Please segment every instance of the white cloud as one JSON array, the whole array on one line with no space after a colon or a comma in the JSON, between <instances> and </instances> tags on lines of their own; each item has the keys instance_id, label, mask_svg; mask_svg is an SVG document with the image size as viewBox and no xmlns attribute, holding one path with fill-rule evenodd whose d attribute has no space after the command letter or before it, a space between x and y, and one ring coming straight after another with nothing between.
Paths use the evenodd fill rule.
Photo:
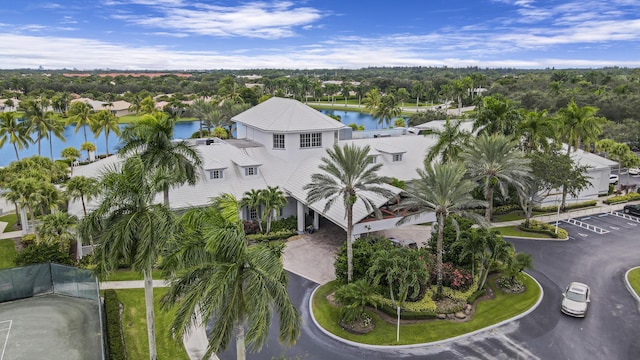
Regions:
<instances>
[{"instance_id":1,"label":"white cloud","mask_svg":"<svg viewBox=\"0 0 640 360\"><path fill-rule=\"evenodd\" d=\"M164 0L159 2L143 0L133 0L136 4L153 5L153 10L161 14L144 16L140 14L119 14L113 15L114 19L123 20L131 24L152 28L168 30L173 30L200 35L223 37L239 36L268 39L276 39L295 36L295 27L307 26L318 20L323 16L319 9L308 7L295 7L291 2L276 2L272 3L260 2L247 3L236 6L222 6L197 3L189 6L183 5L181 1Z\"/></svg>"}]
</instances>

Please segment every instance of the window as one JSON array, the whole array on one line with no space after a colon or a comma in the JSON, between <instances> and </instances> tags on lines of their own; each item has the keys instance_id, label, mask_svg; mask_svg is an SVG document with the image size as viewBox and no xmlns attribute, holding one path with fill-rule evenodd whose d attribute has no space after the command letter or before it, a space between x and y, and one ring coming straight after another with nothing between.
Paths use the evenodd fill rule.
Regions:
<instances>
[{"instance_id":1,"label":"window","mask_svg":"<svg viewBox=\"0 0 640 360\"><path fill-rule=\"evenodd\" d=\"M320 133L303 133L305 134L300 134L300 148L322 147L322 134Z\"/></svg>"},{"instance_id":2,"label":"window","mask_svg":"<svg viewBox=\"0 0 640 360\"><path fill-rule=\"evenodd\" d=\"M285 149L285 139L284 134L273 134L273 148L276 149Z\"/></svg>"},{"instance_id":3,"label":"window","mask_svg":"<svg viewBox=\"0 0 640 360\"><path fill-rule=\"evenodd\" d=\"M222 179L223 177L223 170L212 170L208 173L210 173L210 179Z\"/></svg>"},{"instance_id":4,"label":"window","mask_svg":"<svg viewBox=\"0 0 640 360\"><path fill-rule=\"evenodd\" d=\"M257 170L256 167L246 167L245 170L245 176L252 176L257 174Z\"/></svg>"},{"instance_id":5,"label":"window","mask_svg":"<svg viewBox=\"0 0 640 360\"><path fill-rule=\"evenodd\" d=\"M393 154L393 161L396 162L402 161L402 154Z\"/></svg>"},{"instance_id":6,"label":"window","mask_svg":"<svg viewBox=\"0 0 640 360\"><path fill-rule=\"evenodd\" d=\"M249 211L249 219L254 220L258 219L258 213L256 208L250 208Z\"/></svg>"}]
</instances>

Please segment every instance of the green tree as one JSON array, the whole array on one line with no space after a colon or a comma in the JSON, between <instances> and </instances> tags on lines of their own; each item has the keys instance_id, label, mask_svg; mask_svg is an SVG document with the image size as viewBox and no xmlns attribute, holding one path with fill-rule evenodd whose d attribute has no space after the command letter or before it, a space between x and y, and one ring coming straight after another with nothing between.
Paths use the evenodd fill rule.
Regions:
<instances>
[{"instance_id":1,"label":"green tree","mask_svg":"<svg viewBox=\"0 0 640 360\"><path fill-rule=\"evenodd\" d=\"M84 142L88 142L87 138L86 127L91 124L91 117L93 110L91 106L81 101L77 101L72 103L70 108L68 112L68 124L76 124L75 131L76 134L82 127L84 136Z\"/></svg>"},{"instance_id":2,"label":"green tree","mask_svg":"<svg viewBox=\"0 0 640 360\"><path fill-rule=\"evenodd\" d=\"M73 175L73 169L76 159L80 158L81 155L79 150L73 147L66 147L68 148L64 148L61 152L61 156L69 162L71 171L71 175Z\"/></svg>"},{"instance_id":3,"label":"green tree","mask_svg":"<svg viewBox=\"0 0 640 360\"><path fill-rule=\"evenodd\" d=\"M485 251L482 255L481 262L482 266L482 270L478 284L478 290L479 290L485 287L489 272L490 272L492 267L498 262L508 263L514 255L514 248L512 244L504 241L497 231L491 230L486 238L485 237L486 243Z\"/></svg>"},{"instance_id":4,"label":"green tree","mask_svg":"<svg viewBox=\"0 0 640 360\"><path fill-rule=\"evenodd\" d=\"M508 195L508 186L512 185L516 188L523 188L526 180L530 178L530 162L518 148L518 144L512 137L499 134L489 135L483 134L473 140L462 155L469 173L473 179L480 182L487 205L484 218L487 222L491 221L494 190L497 186L503 198Z\"/></svg>"},{"instance_id":5,"label":"green tree","mask_svg":"<svg viewBox=\"0 0 640 360\"><path fill-rule=\"evenodd\" d=\"M546 110L536 111L525 112L523 120L518 126L516 133L521 134L523 137L524 146L529 153L540 150L548 150L550 146L549 140L555 137L556 129L554 125L554 120L548 116Z\"/></svg>"},{"instance_id":6,"label":"green tree","mask_svg":"<svg viewBox=\"0 0 640 360\"><path fill-rule=\"evenodd\" d=\"M75 240L76 236L75 227L78 222L78 218L65 212L58 211L51 214L46 215L42 218L42 222L38 227L37 231L39 234L41 239L46 243L59 245L62 251L69 251L69 247Z\"/></svg>"},{"instance_id":7,"label":"green tree","mask_svg":"<svg viewBox=\"0 0 640 360\"><path fill-rule=\"evenodd\" d=\"M47 130L48 134L46 137L49 139L50 155L51 160L53 160L53 145L52 147L53 135L59 139L63 142L66 140L64 134L64 120L60 118L58 114L53 114L46 118L44 125Z\"/></svg>"},{"instance_id":8,"label":"green tree","mask_svg":"<svg viewBox=\"0 0 640 360\"><path fill-rule=\"evenodd\" d=\"M52 124L51 119L54 115L53 111L48 110L50 104L49 100L43 98L38 99L28 99L20 103L20 107L24 108L24 116L29 127L29 131L36 134L35 142L38 144L38 155L41 155L41 140L47 138L49 133L48 132Z\"/></svg>"},{"instance_id":9,"label":"green tree","mask_svg":"<svg viewBox=\"0 0 640 360\"><path fill-rule=\"evenodd\" d=\"M251 189L243 194L243 197L241 201L241 205L248 207L249 211L254 210L256 213L258 218L260 218L260 208L263 204L262 197L262 190ZM258 221L260 233L263 233L262 221Z\"/></svg>"},{"instance_id":10,"label":"green tree","mask_svg":"<svg viewBox=\"0 0 640 360\"><path fill-rule=\"evenodd\" d=\"M152 204L157 191L147 173L142 159L136 155L125 160L120 168L113 166L107 170L100 180L102 200L96 209L83 219L80 227L83 239L87 240L92 239L98 244L93 252L98 272L103 273L115 270L122 264L130 265L132 269L143 273L150 360L156 360L155 321L153 299L152 269L166 245L174 236L176 221L172 212L163 204Z\"/></svg>"},{"instance_id":11,"label":"green tree","mask_svg":"<svg viewBox=\"0 0 640 360\"><path fill-rule=\"evenodd\" d=\"M84 216L87 216L86 206L86 202L97 196L100 190L98 186L98 182L96 179L82 176L76 176L69 179L65 186L65 192L68 197L72 200L76 200L80 199L82 204L83 212Z\"/></svg>"},{"instance_id":12,"label":"green tree","mask_svg":"<svg viewBox=\"0 0 640 360\"><path fill-rule=\"evenodd\" d=\"M24 122L19 121L16 117L14 112L4 112L0 114L0 148L2 148L7 141L13 145L17 161L20 160L19 153L18 151L28 147L32 140L29 136L29 132L28 125Z\"/></svg>"},{"instance_id":13,"label":"green tree","mask_svg":"<svg viewBox=\"0 0 640 360\"><path fill-rule=\"evenodd\" d=\"M108 143L109 136L112 131L117 135L120 136L121 132L118 124L119 120L114 114L107 110L103 110L93 114L92 119L91 128L96 138L102 133L103 129L105 133L105 146L107 158L109 155L109 141Z\"/></svg>"},{"instance_id":14,"label":"green tree","mask_svg":"<svg viewBox=\"0 0 640 360\"><path fill-rule=\"evenodd\" d=\"M390 123L393 118L398 116L401 114L401 110L396 98L393 94L383 95L379 105L374 111L372 115L374 119L378 119L378 124L384 126L388 127Z\"/></svg>"},{"instance_id":15,"label":"green tree","mask_svg":"<svg viewBox=\"0 0 640 360\"><path fill-rule=\"evenodd\" d=\"M181 338L192 325L213 323L205 358L226 349L235 333L237 359L245 359L245 347L256 353L266 343L273 309L279 317L279 340L288 345L294 344L300 332L301 317L287 294L287 275L283 267L281 257L284 244L261 244L249 246L240 218L238 201L231 195L225 194L214 200L213 209L198 209L190 211L182 218L188 229L186 238L175 242L164 258L165 271L172 275L171 284L166 300L167 305L177 309L171 327L176 337Z\"/></svg>"},{"instance_id":16,"label":"green tree","mask_svg":"<svg viewBox=\"0 0 640 360\"><path fill-rule=\"evenodd\" d=\"M518 127L522 120L522 114L517 103L512 100L508 99L501 95L487 96L482 98L482 102L477 109L477 118L474 124L474 131L479 130L480 133L496 134L513 135Z\"/></svg>"},{"instance_id":17,"label":"green tree","mask_svg":"<svg viewBox=\"0 0 640 360\"><path fill-rule=\"evenodd\" d=\"M348 322L357 321L363 318L365 314L365 309L366 305L377 306L377 305L374 295L376 294L375 287L370 282L365 279L361 279L345 285L344 285L336 290L335 295L335 299L342 305L341 310L341 315L344 320Z\"/></svg>"},{"instance_id":18,"label":"green tree","mask_svg":"<svg viewBox=\"0 0 640 360\"><path fill-rule=\"evenodd\" d=\"M447 118L442 130L434 130L430 133L437 135L437 141L435 145L429 149L425 159L425 163L430 163L439 157L441 163L459 160L460 155L463 151L465 146L471 138L471 133L465 130L461 129L461 121L452 121L448 118Z\"/></svg>"},{"instance_id":19,"label":"green tree","mask_svg":"<svg viewBox=\"0 0 640 360\"><path fill-rule=\"evenodd\" d=\"M197 182L202 166L202 158L195 146L184 141L172 142L175 123L175 119L170 118L164 114L159 113L155 115L145 115L136 123L125 128L122 133L121 140L123 144L119 152L122 156L129 156L135 154L139 154L148 173L155 173L164 179L162 189L165 207L169 207L169 189L174 186L179 186L185 183L193 186Z\"/></svg>"},{"instance_id":20,"label":"green tree","mask_svg":"<svg viewBox=\"0 0 640 360\"><path fill-rule=\"evenodd\" d=\"M142 115L151 115L155 113L156 112L155 103L155 102L151 96L146 97L140 101L140 104L138 109L137 114Z\"/></svg>"},{"instance_id":21,"label":"green tree","mask_svg":"<svg viewBox=\"0 0 640 360\"><path fill-rule=\"evenodd\" d=\"M436 217L437 241L436 249L437 297L441 298L443 294L442 283L442 266L444 230L446 221L450 214L455 214L474 219L483 224L482 219L476 214L464 210L478 207L487 204L483 201L473 199L471 194L476 187L476 183L464 178L466 170L463 164L458 162L451 162L444 164L427 164L424 169L417 169L419 178L412 183L407 191L408 198L404 199L400 207L414 212L402 218L399 224L426 213L434 212Z\"/></svg>"},{"instance_id":22,"label":"green tree","mask_svg":"<svg viewBox=\"0 0 640 360\"><path fill-rule=\"evenodd\" d=\"M276 186L273 187L269 186L265 189L261 190L260 195L261 202L263 206L262 220L266 225L266 233L269 234L270 233L271 225L272 221L276 219L280 216L280 212L283 207L287 204L287 200L283 192Z\"/></svg>"},{"instance_id":23,"label":"green tree","mask_svg":"<svg viewBox=\"0 0 640 360\"><path fill-rule=\"evenodd\" d=\"M96 151L96 145L90 142L85 142L81 144L80 150L85 151L87 151L87 160L90 160L91 156L90 153Z\"/></svg>"},{"instance_id":24,"label":"green tree","mask_svg":"<svg viewBox=\"0 0 640 360\"><path fill-rule=\"evenodd\" d=\"M559 110L558 114L561 121L561 131L562 140L568 145L567 156L573 151L577 150L583 142L588 152L591 145L597 140L597 136L602 133L602 126L608 121L604 118L598 117L596 115L598 108L590 106L579 107L572 98L568 106Z\"/></svg>"},{"instance_id":25,"label":"green tree","mask_svg":"<svg viewBox=\"0 0 640 360\"><path fill-rule=\"evenodd\" d=\"M336 202L341 200L343 205L346 219L348 270L347 280L351 283L353 274L353 251L352 247L353 215L353 207L359 200L368 212L374 211L379 215L379 210L374 203L373 196L388 198L394 197L394 193L383 185L388 180L376 174L383 164L370 164L370 146L359 147L353 144L341 147L337 144L331 149L327 149L327 155L321 159L322 163L319 167L320 173L316 173L311 176L311 182L302 188L307 191L306 201L310 204L323 200L327 200L323 211L327 212Z\"/></svg>"}]
</instances>

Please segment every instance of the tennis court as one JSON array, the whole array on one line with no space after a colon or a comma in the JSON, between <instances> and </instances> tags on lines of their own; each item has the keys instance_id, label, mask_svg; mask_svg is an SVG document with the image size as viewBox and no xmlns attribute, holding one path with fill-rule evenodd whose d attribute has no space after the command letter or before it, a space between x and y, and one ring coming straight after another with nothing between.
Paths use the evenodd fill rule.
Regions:
<instances>
[{"instance_id":1,"label":"tennis court","mask_svg":"<svg viewBox=\"0 0 640 360\"><path fill-rule=\"evenodd\" d=\"M10 302L0 303L0 360L29 360L33 359L70 360L102 360L101 326L99 318L98 303L94 301L55 294L48 294Z\"/></svg>"}]
</instances>

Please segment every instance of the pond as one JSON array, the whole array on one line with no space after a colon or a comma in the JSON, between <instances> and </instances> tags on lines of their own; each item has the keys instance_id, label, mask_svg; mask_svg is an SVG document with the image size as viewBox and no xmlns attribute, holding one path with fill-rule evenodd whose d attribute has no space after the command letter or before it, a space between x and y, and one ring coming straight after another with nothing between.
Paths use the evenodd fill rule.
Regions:
<instances>
[{"instance_id":1,"label":"pond","mask_svg":"<svg viewBox=\"0 0 640 360\"><path fill-rule=\"evenodd\" d=\"M76 134L74 125L66 127L64 131L65 142L53 136L52 145L52 151L50 151L49 139L43 139L41 143L41 155L47 157L53 156L54 160L60 158L61 151L65 148L70 147L80 148L81 144L85 142L84 133L81 127ZM377 122L370 114L351 111L335 110L321 110L324 114L337 115L341 117L341 122L347 125L353 123L360 125L364 125L365 130L374 130L382 127ZM186 121L177 123L174 132L174 137L179 139L188 138L199 129L199 121ZM7 141L0 150L0 166L5 166L17 159L12 145ZM100 155L106 153L106 137L104 132L96 139L87 126L87 140L95 144L97 149L96 154ZM30 157L38 154L38 148L37 144L30 144L27 149L19 150L20 158ZM117 150L119 139L117 135L110 133L108 141L109 149L109 153L115 153ZM86 152L82 152L82 157L86 158ZM124 128L127 124L121 124L120 129Z\"/></svg>"}]
</instances>

